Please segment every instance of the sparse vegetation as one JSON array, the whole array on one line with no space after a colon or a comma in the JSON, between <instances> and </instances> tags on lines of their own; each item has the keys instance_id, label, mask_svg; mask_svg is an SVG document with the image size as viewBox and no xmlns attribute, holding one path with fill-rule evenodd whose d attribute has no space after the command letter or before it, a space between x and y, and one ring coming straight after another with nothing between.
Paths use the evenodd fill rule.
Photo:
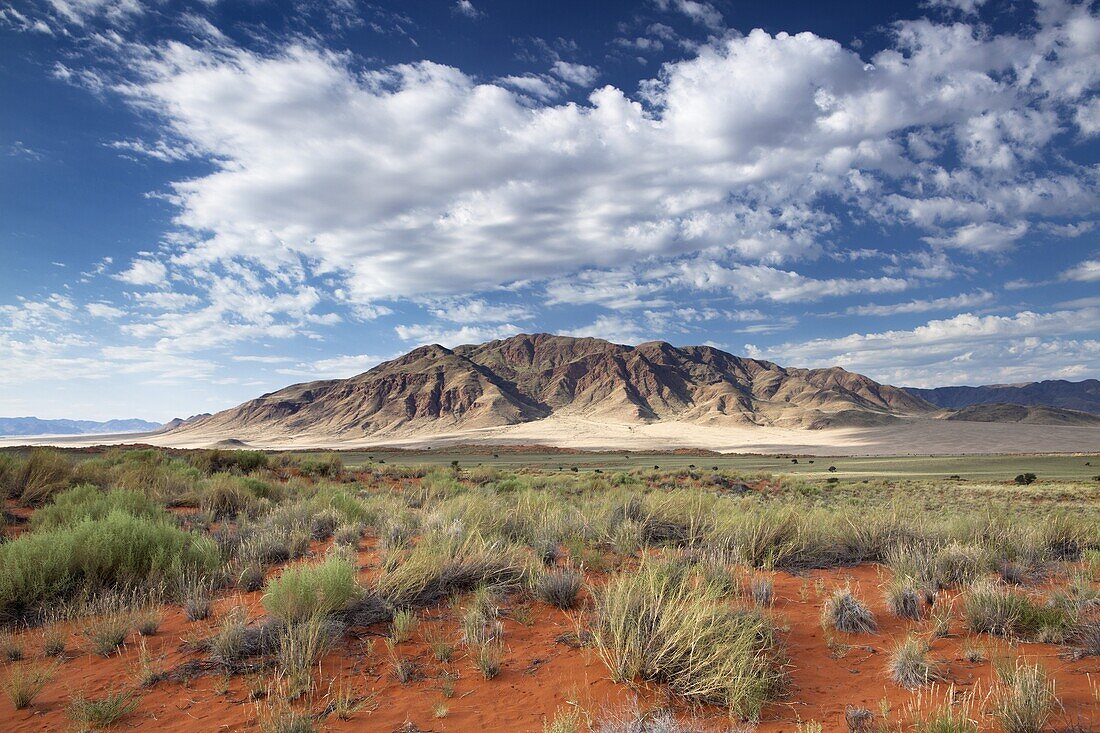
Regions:
<instances>
[{"instance_id":1,"label":"sparse vegetation","mask_svg":"<svg viewBox=\"0 0 1100 733\"><path fill-rule=\"evenodd\" d=\"M854 707L842 724L859 733L911 728L918 731L969 731L989 716L1021 733L1053 707L1053 678L1012 671L984 698L986 709L937 707L939 681L978 672L1015 640L1061 642L1064 665L1085 664L1100 648L1096 617L1100 602L1100 487L1056 480L1050 464L1035 464L1045 479L1022 493L1006 474L999 482L859 479L847 459L837 459L835 477L806 459L790 466L817 474L781 479L667 457L659 470L622 456L556 458L544 468L475 465L486 456L428 468L374 460L346 472L338 459L312 455L114 449L88 455L46 451L35 459L40 477L55 469L53 486L21 508L23 490L10 488L31 454L0 454L0 481L10 495L7 540L0 545L0 663L12 659L0 673L7 688L31 690L47 656L59 657L62 678L77 651L111 655L111 662L85 655L78 665L117 665L132 690L156 684L157 695L205 676L199 695L242 695L256 703L252 722L264 731L315 730L362 708L364 717L385 715L385 688L364 704L345 663L353 657L355 672L411 683L406 693L428 690L454 702L426 703L420 714L459 717L462 694L503 674L504 690L538 680L548 659L560 670L591 648L622 684L643 681L695 704L723 706L738 719L754 720L786 691L786 672L803 664L804 647L782 648L788 626L820 612L828 651L845 665L878 664L924 703L900 719ZM663 710L603 712L567 691L568 706L517 723L558 733L682 733L696 729ZM138 704L129 692L90 701L78 696L72 707L76 728L106 727L113 713ZM907 623L884 622L880 637L862 642L835 632L870 633L878 628L857 583L868 585L865 562L879 575L886 610ZM951 631L971 633L957 653L935 659L929 645ZM803 710L802 731L832 725L822 709ZM549 641L544 603L570 612L550 614L563 628ZM888 650L889 661L867 661L863 644ZM50 681L43 682L52 705L34 714L61 716ZM166 618L173 632L147 644ZM188 649L184 663L161 650ZM261 604L242 594L264 588Z\"/></svg>"}]
</instances>

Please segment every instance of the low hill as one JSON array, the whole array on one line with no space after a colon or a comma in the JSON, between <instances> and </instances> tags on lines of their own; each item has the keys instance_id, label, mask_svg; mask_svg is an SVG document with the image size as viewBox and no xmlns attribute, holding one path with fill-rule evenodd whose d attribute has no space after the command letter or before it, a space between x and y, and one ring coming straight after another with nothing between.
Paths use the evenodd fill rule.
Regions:
<instances>
[{"instance_id":1,"label":"low hill","mask_svg":"<svg viewBox=\"0 0 1100 733\"><path fill-rule=\"evenodd\" d=\"M1009 404L982 404L967 407L952 413L944 419L957 421L980 422L1019 423L1042 425L1082 426L1100 426L1100 416L1078 411L1047 407Z\"/></svg>"},{"instance_id":2,"label":"low hill","mask_svg":"<svg viewBox=\"0 0 1100 733\"><path fill-rule=\"evenodd\" d=\"M1027 383L978 386L956 386L927 389L905 387L905 391L932 404L945 409L958 409L981 404L1008 404L1042 406L1100 414L1100 380L1091 379L1078 382L1062 380L1049 380Z\"/></svg>"}]
</instances>

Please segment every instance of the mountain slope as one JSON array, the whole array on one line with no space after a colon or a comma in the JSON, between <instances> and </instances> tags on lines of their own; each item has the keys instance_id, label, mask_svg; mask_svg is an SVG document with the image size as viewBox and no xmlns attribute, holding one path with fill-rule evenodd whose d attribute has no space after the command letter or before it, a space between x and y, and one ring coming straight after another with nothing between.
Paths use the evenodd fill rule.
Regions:
<instances>
[{"instance_id":1,"label":"mountain slope","mask_svg":"<svg viewBox=\"0 0 1100 733\"><path fill-rule=\"evenodd\" d=\"M73 420L64 419L42 419L29 417L0 417L0 436L66 435L125 433L136 433L152 431L161 428L160 424L138 419L120 419L105 421Z\"/></svg>"},{"instance_id":2,"label":"mountain slope","mask_svg":"<svg viewBox=\"0 0 1100 733\"><path fill-rule=\"evenodd\" d=\"M1091 379L1073 383L1065 380L1050 380L1019 384L991 385L974 387L966 386L941 387L932 389L904 388L907 392L942 408L957 409L982 404L1007 404L1044 406L1100 414L1100 380Z\"/></svg>"},{"instance_id":3,"label":"mountain slope","mask_svg":"<svg viewBox=\"0 0 1100 733\"><path fill-rule=\"evenodd\" d=\"M553 416L572 416L599 422L638 424L671 420L713 425L820 426L824 416L837 415L866 423L872 415L924 414L935 410L930 404L901 390L841 369L788 369L766 361L738 357L708 346L676 347L663 342L648 342L632 348L598 339L536 334L449 349L436 345L421 347L352 378L296 384L205 418L199 418L172 431L250 438L257 435L358 437L425 434L513 425Z\"/></svg>"}]
</instances>

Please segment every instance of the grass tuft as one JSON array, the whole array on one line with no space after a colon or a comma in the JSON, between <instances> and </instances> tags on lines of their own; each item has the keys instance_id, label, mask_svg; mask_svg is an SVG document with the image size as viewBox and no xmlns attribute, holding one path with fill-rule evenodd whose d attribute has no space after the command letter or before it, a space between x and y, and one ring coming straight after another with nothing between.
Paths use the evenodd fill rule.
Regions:
<instances>
[{"instance_id":1,"label":"grass tuft","mask_svg":"<svg viewBox=\"0 0 1100 733\"><path fill-rule=\"evenodd\" d=\"M17 664L10 667L7 675L0 685L8 698L16 709L23 709L29 707L40 693L56 674L59 664L55 661L53 664L32 666L28 664Z\"/></svg>"},{"instance_id":2,"label":"grass tuft","mask_svg":"<svg viewBox=\"0 0 1100 733\"><path fill-rule=\"evenodd\" d=\"M762 706L778 692L783 678L772 627L759 612L730 608L721 590L709 585L694 588L680 565L645 561L637 571L616 574L596 594L594 627L592 631L599 653L617 680L629 682L637 678L666 682L674 692L694 701L718 704L745 718L757 717Z\"/></svg>"},{"instance_id":3,"label":"grass tuft","mask_svg":"<svg viewBox=\"0 0 1100 733\"><path fill-rule=\"evenodd\" d=\"M846 633L870 633L877 630L877 624L873 614L868 607L856 598L849 589L837 589L824 604L822 615L822 623L826 626Z\"/></svg>"}]
</instances>

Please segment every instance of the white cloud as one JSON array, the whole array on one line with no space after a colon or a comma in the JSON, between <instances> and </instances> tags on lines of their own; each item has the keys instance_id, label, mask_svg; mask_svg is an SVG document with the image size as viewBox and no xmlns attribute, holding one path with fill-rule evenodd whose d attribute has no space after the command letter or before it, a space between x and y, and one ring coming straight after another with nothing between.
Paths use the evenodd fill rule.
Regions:
<instances>
[{"instance_id":1,"label":"white cloud","mask_svg":"<svg viewBox=\"0 0 1100 733\"><path fill-rule=\"evenodd\" d=\"M899 292L911 286L907 280L893 277L815 279L798 273L761 265L725 267L713 261L697 260L681 264L678 272L672 276L672 281L701 290L725 290L742 301L764 299L780 302L801 302L818 300L822 298L864 293Z\"/></svg>"},{"instance_id":2,"label":"white cloud","mask_svg":"<svg viewBox=\"0 0 1100 733\"><path fill-rule=\"evenodd\" d=\"M124 23L145 12L145 8L139 0L48 0L48 4L58 17L68 23L81 26L92 19L102 18L112 23Z\"/></svg>"},{"instance_id":3,"label":"white cloud","mask_svg":"<svg viewBox=\"0 0 1100 733\"><path fill-rule=\"evenodd\" d=\"M323 359L313 362L298 362L294 368L287 368L275 369L277 373L294 376L304 376L316 379L337 379L351 377L366 371L384 361L382 357L371 355L364 354L360 355L345 355Z\"/></svg>"},{"instance_id":4,"label":"white cloud","mask_svg":"<svg viewBox=\"0 0 1100 733\"><path fill-rule=\"evenodd\" d=\"M1086 282L1095 282L1100 281L1100 260L1086 260L1067 270L1062 273L1062 279Z\"/></svg>"},{"instance_id":5,"label":"white cloud","mask_svg":"<svg viewBox=\"0 0 1100 733\"><path fill-rule=\"evenodd\" d=\"M655 4L662 10L673 10L686 16L695 22L705 26L712 30L721 30L723 26L722 14L711 3L700 0L655 0Z\"/></svg>"},{"instance_id":6,"label":"white cloud","mask_svg":"<svg viewBox=\"0 0 1100 733\"><path fill-rule=\"evenodd\" d=\"M157 260L140 258L132 261L129 268L115 276L118 280L134 285L141 286L156 285L164 282L167 276L167 268L163 263Z\"/></svg>"},{"instance_id":7,"label":"white cloud","mask_svg":"<svg viewBox=\"0 0 1100 733\"><path fill-rule=\"evenodd\" d=\"M1009 225L1005 225L989 222L982 223L969 224L959 228L949 235L936 237L924 237L926 242L935 245L978 252L1002 252L1012 249L1017 241L1027 233L1028 227L1024 221Z\"/></svg>"},{"instance_id":8,"label":"white cloud","mask_svg":"<svg viewBox=\"0 0 1100 733\"><path fill-rule=\"evenodd\" d=\"M1071 219L1100 205L1098 177L1081 169L1036 173L1027 166L1050 145L1051 109L1096 85L1077 36L1098 24L1083 7L1049 17L1032 36L992 35L966 25L910 21L895 24L893 45L867 61L837 43L808 33L768 35L762 31L712 40L692 59L665 65L659 77L642 84L642 102L610 86L593 91L587 104L549 104L555 79L531 75L484 84L456 69L428 62L395 65L360 74L353 58L308 45L293 45L265 54L224 44L197 48L175 42L134 56L139 77L119 88L136 106L161 113L172 138L216 161L217 171L174 184L181 266L245 256L276 269L307 255L319 271L341 277L349 301L368 305L377 300L475 292L517 280L548 280L562 275L712 250L734 259L771 265L819 256L840 219L823 201L843 201L854 216L918 226L936 246L1003 253L1027 234L1033 220L1055 215ZM957 147L908 157L914 129ZM1006 151L1012 162L989 174L985 150ZM706 4L677 2L666 7L705 19Z\"/></svg>"},{"instance_id":9,"label":"white cloud","mask_svg":"<svg viewBox=\"0 0 1100 733\"><path fill-rule=\"evenodd\" d=\"M604 315L597 317L591 324L565 331L565 335L577 337L590 337L603 339L616 343L632 345L654 339L651 330L632 319L614 315Z\"/></svg>"},{"instance_id":10,"label":"white cloud","mask_svg":"<svg viewBox=\"0 0 1100 733\"><path fill-rule=\"evenodd\" d=\"M417 345L438 344L449 347L472 343L478 343L490 340L506 338L520 333L524 330L514 324L505 324L497 326L484 326L468 325L455 329L451 329L434 324L396 325L395 331L400 339Z\"/></svg>"},{"instance_id":11,"label":"white cloud","mask_svg":"<svg viewBox=\"0 0 1100 733\"><path fill-rule=\"evenodd\" d=\"M478 10L470 0L456 0L453 6L454 12L473 19L482 15L482 12Z\"/></svg>"},{"instance_id":12,"label":"white cloud","mask_svg":"<svg viewBox=\"0 0 1100 733\"><path fill-rule=\"evenodd\" d=\"M901 303L885 305L875 304L869 304L849 307L844 312L850 315L871 316L889 316L893 315L965 308L986 304L995 300L995 296L990 292L982 290L974 293L931 299L917 299Z\"/></svg>"},{"instance_id":13,"label":"white cloud","mask_svg":"<svg viewBox=\"0 0 1100 733\"><path fill-rule=\"evenodd\" d=\"M567 82L582 87L588 87L592 85L599 76L598 70L591 66L577 63L568 62L561 60L556 60L552 66L552 73Z\"/></svg>"},{"instance_id":14,"label":"white cloud","mask_svg":"<svg viewBox=\"0 0 1100 733\"><path fill-rule=\"evenodd\" d=\"M545 101L552 100L562 95L567 88L563 83L547 76L528 74L502 77L497 80L498 83Z\"/></svg>"},{"instance_id":15,"label":"white cloud","mask_svg":"<svg viewBox=\"0 0 1100 733\"><path fill-rule=\"evenodd\" d=\"M1019 381L1050 378L1081 370L1093 373L1100 368L1100 341L1063 337L1092 332L1100 318L1100 308L1088 307L1044 313L1023 311L1011 316L961 314L942 320L933 320L911 330L894 330L788 343L764 350L760 354L784 364L811 366L839 365L890 383L917 386L973 382L975 377L985 381Z\"/></svg>"},{"instance_id":16,"label":"white cloud","mask_svg":"<svg viewBox=\"0 0 1100 733\"><path fill-rule=\"evenodd\" d=\"M90 315L97 318L112 319L117 319L125 315L125 311L105 303L97 302L86 304L86 309Z\"/></svg>"},{"instance_id":17,"label":"white cloud","mask_svg":"<svg viewBox=\"0 0 1100 733\"><path fill-rule=\"evenodd\" d=\"M482 299L455 299L438 302L429 309L432 315L440 319L456 323L468 324L481 323L502 323L512 321L523 321L530 320L533 315L531 309L525 306L516 304L491 304Z\"/></svg>"},{"instance_id":18,"label":"white cloud","mask_svg":"<svg viewBox=\"0 0 1100 733\"><path fill-rule=\"evenodd\" d=\"M977 13L978 9L985 4L988 0L926 0L929 6L958 11L966 15L973 15Z\"/></svg>"}]
</instances>

